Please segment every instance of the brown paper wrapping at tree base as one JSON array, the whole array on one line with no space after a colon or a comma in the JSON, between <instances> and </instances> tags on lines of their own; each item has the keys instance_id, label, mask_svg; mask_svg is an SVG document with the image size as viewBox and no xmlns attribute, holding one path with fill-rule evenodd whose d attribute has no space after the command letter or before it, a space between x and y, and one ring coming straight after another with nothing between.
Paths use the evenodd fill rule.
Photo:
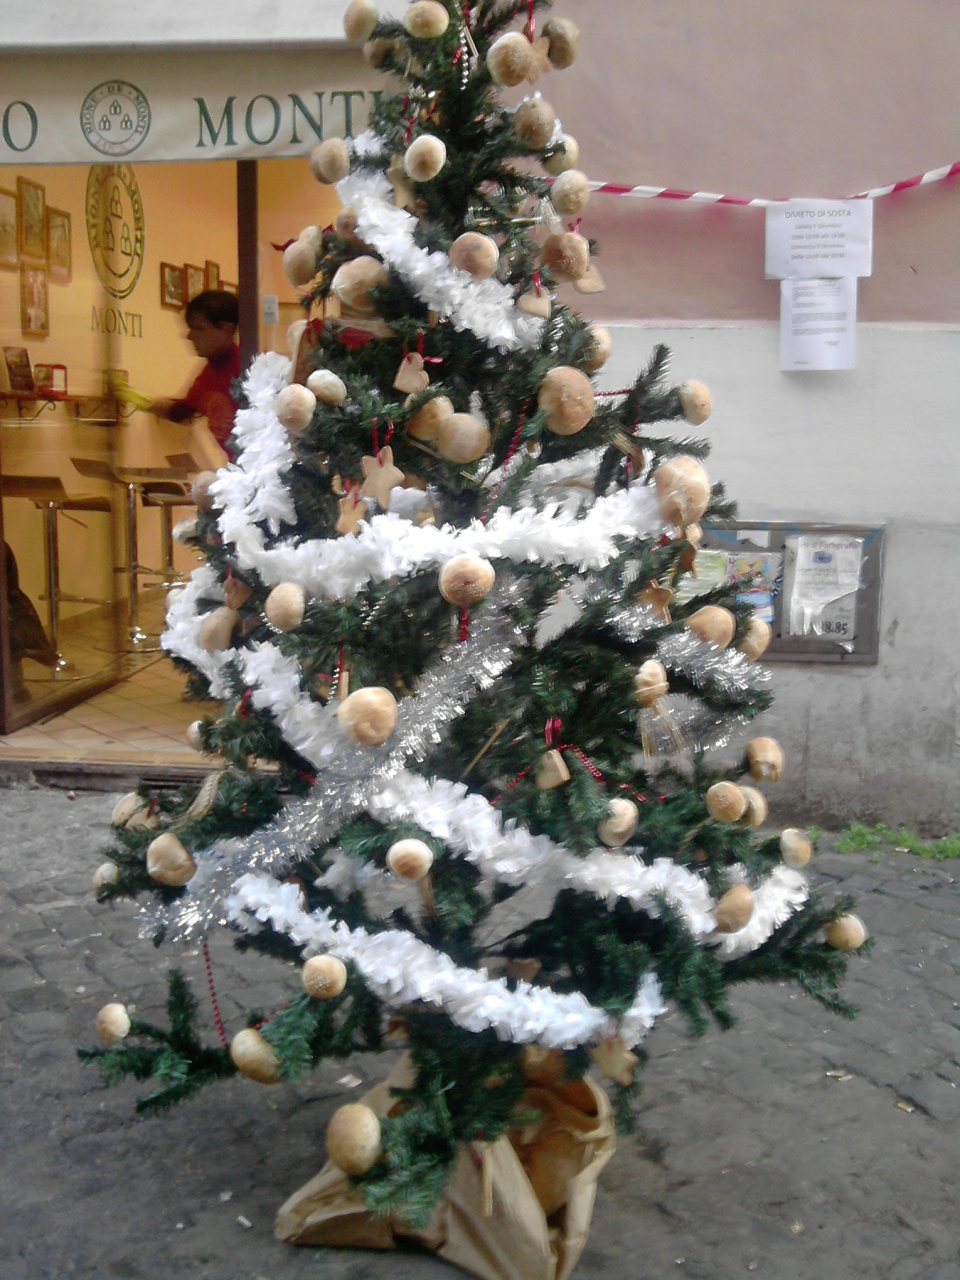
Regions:
<instances>
[{"instance_id":1,"label":"brown paper wrapping at tree base","mask_svg":"<svg viewBox=\"0 0 960 1280\"><path fill-rule=\"evenodd\" d=\"M587 1240L598 1176L616 1149L611 1109L606 1093L590 1080L564 1081L557 1088L529 1087L523 1107L539 1109L541 1121L490 1144L473 1143L462 1149L443 1195L425 1228L413 1229L399 1215L376 1217L346 1176L330 1162L279 1209L275 1230L278 1239L294 1244L390 1250L405 1241L414 1242L483 1280L568 1280ZM409 1058L404 1056L385 1082L374 1087L361 1101L383 1116L395 1104L390 1089L410 1087L415 1081Z\"/></svg>"}]
</instances>

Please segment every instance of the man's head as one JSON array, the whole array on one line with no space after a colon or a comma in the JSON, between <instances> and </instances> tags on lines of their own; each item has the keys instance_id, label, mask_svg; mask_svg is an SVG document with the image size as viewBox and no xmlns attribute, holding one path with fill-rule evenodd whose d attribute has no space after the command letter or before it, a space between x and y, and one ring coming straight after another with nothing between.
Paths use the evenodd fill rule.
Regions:
<instances>
[{"instance_id":1,"label":"man's head","mask_svg":"<svg viewBox=\"0 0 960 1280\"><path fill-rule=\"evenodd\" d=\"M227 353L233 345L239 320L239 307L237 297L224 291L208 290L195 295L187 305L185 315L189 338L198 356L205 359L210 359Z\"/></svg>"}]
</instances>

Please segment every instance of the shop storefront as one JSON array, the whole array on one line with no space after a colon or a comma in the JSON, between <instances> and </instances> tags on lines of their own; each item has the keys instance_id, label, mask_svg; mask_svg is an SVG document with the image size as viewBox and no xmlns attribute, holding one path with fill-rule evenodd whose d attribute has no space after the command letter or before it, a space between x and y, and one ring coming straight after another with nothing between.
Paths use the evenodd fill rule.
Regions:
<instances>
[{"instance_id":1,"label":"shop storefront","mask_svg":"<svg viewBox=\"0 0 960 1280\"><path fill-rule=\"evenodd\" d=\"M121 677L126 655L148 649L161 624L163 594L196 563L192 552L170 541L171 524L190 513L190 476L223 458L203 419L181 424L161 420L145 407L152 401L182 395L203 367L186 338L185 305L198 292L214 288L238 295L241 360L266 347L284 350L286 327L300 312L275 249L310 224L326 225L338 207L334 193L313 181L306 159L319 139L360 132L377 90L377 81L356 50L325 47L264 50L206 47L123 52L114 50L5 54L0 103L0 503L4 556L0 562L0 661L3 677L0 733L70 705Z\"/></svg>"}]
</instances>

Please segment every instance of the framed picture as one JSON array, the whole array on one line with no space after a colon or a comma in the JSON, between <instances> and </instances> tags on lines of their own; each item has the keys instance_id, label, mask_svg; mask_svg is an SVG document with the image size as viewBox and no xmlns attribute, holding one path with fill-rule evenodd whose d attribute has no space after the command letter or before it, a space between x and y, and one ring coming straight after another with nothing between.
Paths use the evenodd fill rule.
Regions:
<instances>
[{"instance_id":1,"label":"framed picture","mask_svg":"<svg viewBox=\"0 0 960 1280\"><path fill-rule=\"evenodd\" d=\"M46 392L52 396L66 396L68 392L67 379L67 366L60 364L37 364L34 368L34 382L35 388L38 393Z\"/></svg>"},{"instance_id":2,"label":"framed picture","mask_svg":"<svg viewBox=\"0 0 960 1280\"><path fill-rule=\"evenodd\" d=\"M14 271L18 270L17 217L17 196L15 191L0 188L0 269Z\"/></svg>"},{"instance_id":3,"label":"framed picture","mask_svg":"<svg viewBox=\"0 0 960 1280\"><path fill-rule=\"evenodd\" d=\"M44 338L50 336L48 284L47 272L44 266L21 262L20 275L21 333L26 337Z\"/></svg>"},{"instance_id":4,"label":"framed picture","mask_svg":"<svg viewBox=\"0 0 960 1280\"><path fill-rule=\"evenodd\" d=\"M72 278L71 216L69 212L47 206L46 212L47 228L47 251L48 271L50 280L59 283L69 283Z\"/></svg>"},{"instance_id":5,"label":"framed picture","mask_svg":"<svg viewBox=\"0 0 960 1280\"><path fill-rule=\"evenodd\" d=\"M220 271L218 263L206 259L205 266L205 289L210 290L220 290Z\"/></svg>"},{"instance_id":6,"label":"framed picture","mask_svg":"<svg viewBox=\"0 0 960 1280\"><path fill-rule=\"evenodd\" d=\"M47 260L47 249L45 207L45 188L41 185L18 175L17 182L18 226L18 251L21 259L28 259L46 264Z\"/></svg>"},{"instance_id":7,"label":"framed picture","mask_svg":"<svg viewBox=\"0 0 960 1280\"><path fill-rule=\"evenodd\" d=\"M238 296L239 292L238 284L232 282L222 281L220 283L220 289L235 296Z\"/></svg>"},{"instance_id":8,"label":"framed picture","mask_svg":"<svg viewBox=\"0 0 960 1280\"><path fill-rule=\"evenodd\" d=\"M162 307L179 311L185 306L184 283L185 270L183 266L164 262L160 263L160 301Z\"/></svg>"},{"instance_id":9,"label":"framed picture","mask_svg":"<svg viewBox=\"0 0 960 1280\"><path fill-rule=\"evenodd\" d=\"M28 349L20 347L4 346L3 351L10 391L16 393L34 393L35 387Z\"/></svg>"},{"instance_id":10,"label":"framed picture","mask_svg":"<svg viewBox=\"0 0 960 1280\"><path fill-rule=\"evenodd\" d=\"M205 271L203 267L187 263L184 267L184 300L186 304L194 297L205 290Z\"/></svg>"}]
</instances>

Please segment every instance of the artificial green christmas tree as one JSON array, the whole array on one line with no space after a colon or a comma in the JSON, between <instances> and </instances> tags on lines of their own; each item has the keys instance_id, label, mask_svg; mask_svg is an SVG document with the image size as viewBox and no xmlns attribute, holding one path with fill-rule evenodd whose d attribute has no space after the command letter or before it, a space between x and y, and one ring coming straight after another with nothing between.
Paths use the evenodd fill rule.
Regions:
<instances>
[{"instance_id":1,"label":"artificial green christmas tree","mask_svg":"<svg viewBox=\"0 0 960 1280\"><path fill-rule=\"evenodd\" d=\"M770 701L759 658L770 631L724 586L693 598L676 590L693 569L701 522L733 510L704 471L705 441L669 435L670 421L705 422L711 402L702 384L667 385L667 352L660 347L629 390L603 395L591 381L609 354L610 336L564 304L569 288L601 288L593 246L572 223L590 199L574 143L538 92L507 108L497 92L573 62L579 33L562 17L534 26L545 0L416 0L397 22L354 0L344 23L372 63L403 81L400 93L382 97L362 137L323 142L310 161L320 181L335 182L344 208L331 229L308 228L284 253L285 270L305 297L292 357L261 355L246 376L231 465L197 482L198 519L179 531L208 561L170 601L164 647L189 670L192 692L223 701L222 717L193 726L192 741L225 762L200 789L128 797L116 810L117 845L97 878L101 897L154 892L150 931L167 940L197 939L225 920L247 946L304 963L302 989L278 1012L235 1032L228 1051L200 1043L186 986L171 982L169 1032L111 1011L102 1021L110 1047L92 1053L112 1081L129 1073L157 1084L142 1106L159 1108L236 1069L265 1084L293 1078L329 1056L406 1044L408 1054L377 1098L339 1109L327 1136L333 1165L310 1194L314 1219L285 1208L287 1237L380 1244L411 1232L482 1276L513 1274L497 1250L510 1233L496 1208L525 1195L537 1211L544 1275L569 1275L583 1241L596 1174L612 1150L605 1096L583 1078L593 1065L614 1088L617 1116L627 1125L644 1035L671 1002L696 1030L732 1023L726 995L736 981L792 979L836 1010L845 954L864 940L849 903L821 904L800 873L811 852L803 833L762 834L767 802L755 783L776 783L784 761L772 739L753 738L733 769L713 760ZM466 1186L492 1223L489 1254L469 1257L452 1245Z\"/></svg>"}]
</instances>

